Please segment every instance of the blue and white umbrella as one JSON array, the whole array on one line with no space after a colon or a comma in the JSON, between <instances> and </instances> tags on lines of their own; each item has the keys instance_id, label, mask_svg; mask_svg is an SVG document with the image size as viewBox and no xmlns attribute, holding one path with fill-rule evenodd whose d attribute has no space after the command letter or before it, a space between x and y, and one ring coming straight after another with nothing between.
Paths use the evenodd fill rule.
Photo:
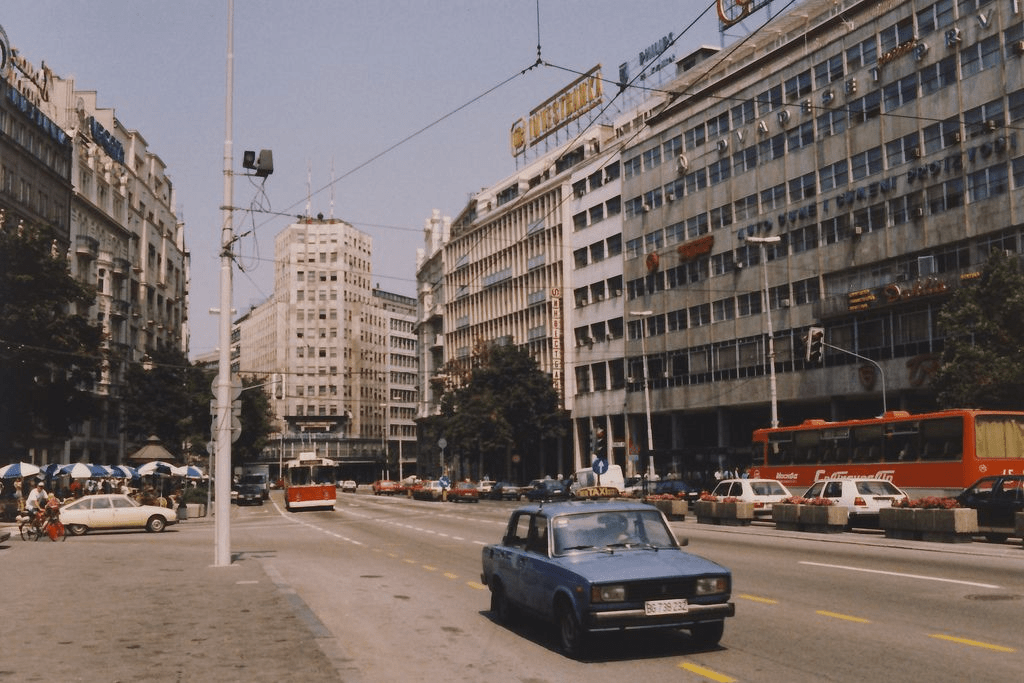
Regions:
<instances>
[{"instance_id":1,"label":"blue and white umbrella","mask_svg":"<svg viewBox=\"0 0 1024 683\"><path fill-rule=\"evenodd\" d=\"M143 476L155 474L172 474L176 468L175 466L168 462L156 460L148 462L138 468L138 473Z\"/></svg>"},{"instance_id":2,"label":"blue and white umbrella","mask_svg":"<svg viewBox=\"0 0 1024 683\"><path fill-rule=\"evenodd\" d=\"M173 474L187 478L194 479L201 479L206 477L205 473L200 468L190 465L180 467L176 467L173 472Z\"/></svg>"},{"instance_id":3,"label":"blue and white umbrella","mask_svg":"<svg viewBox=\"0 0 1024 683\"><path fill-rule=\"evenodd\" d=\"M109 476L107 469L101 466L84 463L72 463L61 468L58 472L61 474L65 474L77 479Z\"/></svg>"},{"instance_id":4,"label":"blue and white umbrella","mask_svg":"<svg viewBox=\"0 0 1024 683\"><path fill-rule=\"evenodd\" d=\"M138 470L128 465L115 465L110 467L112 476L126 478L136 479L140 477Z\"/></svg>"},{"instance_id":5,"label":"blue and white umbrella","mask_svg":"<svg viewBox=\"0 0 1024 683\"><path fill-rule=\"evenodd\" d=\"M35 475L41 471L40 467L30 463L20 462L10 464L0 467L0 478L16 478Z\"/></svg>"},{"instance_id":6,"label":"blue and white umbrella","mask_svg":"<svg viewBox=\"0 0 1024 683\"><path fill-rule=\"evenodd\" d=\"M50 463L42 467L41 472L45 477L47 479L51 479L59 473L60 469L68 465L57 463Z\"/></svg>"}]
</instances>

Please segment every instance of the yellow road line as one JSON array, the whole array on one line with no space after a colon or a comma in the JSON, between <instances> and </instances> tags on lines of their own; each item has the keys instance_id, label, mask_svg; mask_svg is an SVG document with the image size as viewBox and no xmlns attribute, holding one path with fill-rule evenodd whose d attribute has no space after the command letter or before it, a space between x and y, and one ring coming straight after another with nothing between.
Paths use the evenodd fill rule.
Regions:
<instances>
[{"instance_id":1,"label":"yellow road line","mask_svg":"<svg viewBox=\"0 0 1024 683\"><path fill-rule=\"evenodd\" d=\"M747 594L740 594L736 597L743 599L766 604L778 604L778 601L773 599L756 596Z\"/></svg>"},{"instance_id":2,"label":"yellow road line","mask_svg":"<svg viewBox=\"0 0 1024 683\"><path fill-rule=\"evenodd\" d=\"M938 639L992 650L1000 652L1004 652L1011 653L1017 651L1013 648L1007 647L964 638L957 637L941 634L930 634L930 637Z\"/></svg>"},{"instance_id":3,"label":"yellow road line","mask_svg":"<svg viewBox=\"0 0 1024 683\"><path fill-rule=\"evenodd\" d=\"M707 678L718 683L733 683L736 679L703 667L693 664L682 662L677 667Z\"/></svg>"},{"instance_id":4,"label":"yellow road line","mask_svg":"<svg viewBox=\"0 0 1024 683\"><path fill-rule=\"evenodd\" d=\"M869 620L857 617L821 610L815 612L820 615L826 616L848 621L859 623L871 623Z\"/></svg>"},{"instance_id":5,"label":"yellow road line","mask_svg":"<svg viewBox=\"0 0 1024 683\"><path fill-rule=\"evenodd\" d=\"M436 571L437 569L436 567L428 565L422 565L422 568L428 571Z\"/></svg>"},{"instance_id":6,"label":"yellow road line","mask_svg":"<svg viewBox=\"0 0 1024 683\"><path fill-rule=\"evenodd\" d=\"M472 588L480 590L486 590L488 587L478 582L472 581L468 581L466 584Z\"/></svg>"},{"instance_id":7,"label":"yellow road line","mask_svg":"<svg viewBox=\"0 0 1024 683\"><path fill-rule=\"evenodd\" d=\"M444 571L443 576L450 579L455 579L460 578L456 574L449 572L445 572Z\"/></svg>"},{"instance_id":8,"label":"yellow road line","mask_svg":"<svg viewBox=\"0 0 1024 683\"><path fill-rule=\"evenodd\" d=\"M416 564L417 562L416 560L408 558L404 558L406 559L403 559L403 562L410 564Z\"/></svg>"}]
</instances>

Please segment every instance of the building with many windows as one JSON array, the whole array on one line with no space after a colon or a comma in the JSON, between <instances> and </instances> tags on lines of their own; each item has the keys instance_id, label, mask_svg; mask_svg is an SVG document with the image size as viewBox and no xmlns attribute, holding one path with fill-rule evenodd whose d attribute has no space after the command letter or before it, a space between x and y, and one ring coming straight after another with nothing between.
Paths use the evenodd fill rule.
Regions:
<instances>
[{"instance_id":1,"label":"building with many windows","mask_svg":"<svg viewBox=\"0 0 1024 683\"><path fill-rule=\"evenodd\" d=\"M950 292L977 274L993 248L1021 253L1021 201L1024 197L1024 141L1018 129L1024 116L1024 15L1016 3L984 0L844 1L810 0L696 66L673 82L668 99L622 152L622 174L625 310L644 313L626 320L627 376L649 379L653 442L659 473L707 474L722 466L744 467L752 428L768 425L775 409L781 422L879 415L884 408L918 411L935 406L928 376L938 364L943 341L936 328L936 314ZM644 435L644 382L627 382L626 405L631 434ZM826 329L824 363L807 361L804 338L812 325ZM769 330L773 330L774 364L768 366Z\"/></svg>"},{"instance_id":2,"label":"building with many windows","mask_svg":"<svg viewBox=\"0 0 1024 683\"><path fill-rule=\"evenodd\" d=\"M16 49L10 49L1 28L2 50L0 124L2 146L0 192L7 221L19 220L50 227L59 245L67 250L72 276L96 288L97 297L87 316L103 329L105 364L95 390L101 402L102 416L76 427L60 455L50 454L50 460L121 463L133 445L126 442L121 405L125 371L130 364L142 362L150 349L171 347L187 353L189 257L184 238L184 225L177 219L173 185L162 162L138 131L126 128L111 109L97 107L96 92L76 90L74 80L61 78L45 65L37 68Z\"/></svg>"},{"instance_id":3,"label":"building with many windows","mask_svg":"<svg viewBox=\"0 0 1024 683\"><path fill-rule=\"evenodd\" d=\"M299 219L275 237L275 283L273 296L235 321L232 334L232 372L271 382L275 375L283 377L283 385L270 401L278 422L278 434L263 455L271 462L292 458L300 451L313 450L342 464L339 477L366 482L382 477L385 470L416 461L413 418L418 398L416 389L417 363L414 327L415 302L412 298L388 293L371 286L372 238L342 220L320 217Z\"/></svg>"}]
</instances>

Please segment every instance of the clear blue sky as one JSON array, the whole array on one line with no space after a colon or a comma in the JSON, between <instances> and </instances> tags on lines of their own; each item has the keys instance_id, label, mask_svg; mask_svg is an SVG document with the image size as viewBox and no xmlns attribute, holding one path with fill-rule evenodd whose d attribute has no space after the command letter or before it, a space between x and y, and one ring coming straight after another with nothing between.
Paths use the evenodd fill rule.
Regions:
<instances>
[{"instance_id":1,"label":"clear blue sky","mask_svg":"<svg viewBox=\"0 0 1024 683\"><path fill-rule=\"evenodd\" d=\"M479 100L460 108L537 61L538 24L536 0L289 0L235 0L233 169L240 173L243 150L272 149L276 171L265 181L265 197L244 177L236 178L233 204L296 215L306 212L307 186L312 188L311 214L331 215L333 166L333 215L373 235L373 282L390 291L415 296L415 250L422 245L422 224L434 208L455 217L472 193L516 171L507 136L512 123L576 78L600 62L605 79L616 80L620 62L637 62L637 54L669 33L682 36L670 52L680 57L699 45L720 45L714 8L690 32L683 32L712 0L540 0L540 45L546 65L530 70ZM219 305L219 240L223 197L227 0L3 0L0 20L13 46L38 67L43 61L61 77L74 78L76 89L97 91L99 106L110 108L127 128L138 130L168 167L191 254L191 356L217 347L217 318L207 311ZM236 232L255 230L240 243L244 272L234 271L234 307L241 311L266 299L273 290L273 236L291 222L287 217L235 211ZM376 159L395 144L450 113L443 121Z\"/></svg>"}]
</instances>

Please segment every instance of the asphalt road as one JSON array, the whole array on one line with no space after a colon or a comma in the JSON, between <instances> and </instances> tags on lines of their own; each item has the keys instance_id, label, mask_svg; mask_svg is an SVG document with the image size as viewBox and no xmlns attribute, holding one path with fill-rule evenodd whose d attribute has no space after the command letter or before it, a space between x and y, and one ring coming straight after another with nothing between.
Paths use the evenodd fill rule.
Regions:
<instances>
[{"instance_id":1,"label":"asphalt road","mask_svg":"<svg viewBox=\"0 0 1024 683\"><path fill-rule=\"evenodd\" d=\"M549 628L529 621L509 628L491 620L488 591L479 584L481 547L498 539L513 503L461 505L343 494L335 512L284 513L275 492L269 505L232 510L232 567L213 567L213 523L191 519L161 534L131 533L92 534L61 543L9 541L0 547L9 612L19 615L0 624L0 680L239 680L374 681L618 681L633 679L703 681L1017 680L1024 665L1018 615L1024 598L1024 552L1019 543L951 545L886 540L876 533L825 535L778 532L768 525L734 530L681 521L672 527L691 540L689 549L732 568L737 616L729 621L720 647L706 652L693 647L685 633L604 638L591 661L577 662L558 654Z\"/></svg>"}]
</instances>

